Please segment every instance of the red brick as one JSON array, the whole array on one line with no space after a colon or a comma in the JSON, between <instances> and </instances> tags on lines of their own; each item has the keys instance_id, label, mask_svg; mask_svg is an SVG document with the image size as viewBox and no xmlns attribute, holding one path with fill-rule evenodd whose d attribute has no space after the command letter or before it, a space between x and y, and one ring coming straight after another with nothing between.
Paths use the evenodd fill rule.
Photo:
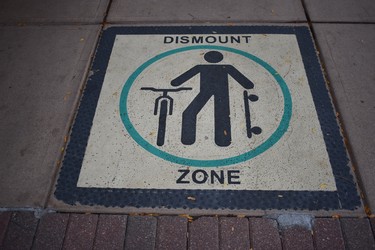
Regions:
<instances>
[{"instance_id":1,"label":"red brick","mask_svg":"<svg viewBox=\"0 0 375 250\"><path fill-rule=\"evenodd\" d=\"M156 232L157 221L156 217L148 216L129 216L128 218L126 234L125 241L125 250L135 249L133 250L153 249L155 248Z\"/></svg>"},{"instance_id":2,"label":"red brick","mask_svg":"<svg viewBox=\"0 0 375 250\"><path fill-rule=\"evenodd\" d=\"M37 227L38 221L35 217L33 212L16 212L12 214L11 219L9 223L7 232L3 242L3 249L29 249L31 248L36 229Z\"/></svg>"},{"instance_id":3,"label":"red brick","mask_svg":"<svg viewBox=\"0 0 375 250\"><path fill-rule=\"evenodd\" d=\"M298 226L292 226L294 227L290 227L283 229L282 234L282 241L283 249L286 250L297 250L301 249L308 250L313 250L314 248L312 235L311 231L305 228Z\"/></svg>"},{"instance_id":4,"label":"red brick","mask_svg":"<svg viewBox=\"0 0 375 250\"><path fill-rule=\"evenodd\" d=\"M338 219L328 218L318 218L314 220L313 235L315 246L317 250L329 250L334 249L336 250L345 249L344 240L341 229L340 225L340 221Z\"/></svg>"},{"instance_id":5,"label":"red brick","mask_svg":"<svg viewBox=\"0 0 375 250\"><path fill-rule=\"evenodd\" d=\"M190 223L189 228L189 249L191 250L200 249L211 250L215 249L219 249L219 239L218 218L216 217L202 217Z\"/></svg>"},{"instance_id":6,"label":"red brick","mask_svg":"<svg viewBox=\"0 0 375 250\"><path fill-rule=\"evenodd\" d=\"M247 218L227 217L223 217L219 219L220 228L220 249L224 250L229 249L233 249L242 250L240 249L249 250L250 248L250 241L249 226L249 222Z\"/></svg>"},{"instance_id":7,"label":"red brick","mask_svg":"<svg viewBox=\"0 0 375 250\"><path fill-rule=\"evenodd\" d=\"M346 249L350 250L353 249L375 249L375 244L374 239L370 225L370 224L367 218L344 218L340 220L343 232L345 243Z\"/></svg>"},{"instance_id":8,"label":"red brick","mask_svg":"<svg viewBox=\"0 0 375 250\"><path fill-rule=\"evenodd\" d=\"M63 244L64 237L69 218L69 214L50 213L43 216L40 220L33 246L34 249L47 249L51 250L56 249L61 249Z\"/></svg>"},{"instance_id":9,"label":"red brick","mask_svg":"<svg viewBox=\"0 0 375 250\"><path fill-rule=\"evenodd\" d=\"M0 215L0 250L2 245L5 236L8 226L11 216L12 213L10 212L1 212Z\"/></svg>"},{"instance_id":10,"label":"red brick","mask_svg":"<svg viewBox=\"0 0 375 250\"><path fill-rule=\"evenodd\" d=\"M272 219L262 218L250 218L250 236L252 248L255 250L260 249L265 249L269 250L274 249L282 249L281 242L278 230L278 226L276 221Z\"/></svg>"},{"instance_id":11,"label":"red brick","mask_svg":"<svg viewBox=\"0 0 375 250\"><path fill-rule=\"evenodd\" d=\"M105 215L101 214L99 218L96 235L94 246L94 249L112 249L110 250L122 249L124 248L125 234L126 228L127 216L123 215Z\"/></svg>"},{"instance_id":12,"label":"red brick","mask_svg":"<svg viewBox=\"0 0 375 250\"><path fill-rule=\"evenodd\" d=\"M182 217L174 216L162 216L158 218L157 232L156 241L156 249L170 250L179 249L187 249L187 219Z\"/></svg>"},{"instance_id":13,"label":"red brick","mask_svg":"<svg viewBox=\"0 0 375 250\"><path fill-rule=\"evenodd\" d=\"M71 214L66 232L65 239L63 245L63 249L72 250L76 249L79 250L92 249L93 247L94 240L98 217L97 215L89 214Z\"/></svg>"}]
</instances>

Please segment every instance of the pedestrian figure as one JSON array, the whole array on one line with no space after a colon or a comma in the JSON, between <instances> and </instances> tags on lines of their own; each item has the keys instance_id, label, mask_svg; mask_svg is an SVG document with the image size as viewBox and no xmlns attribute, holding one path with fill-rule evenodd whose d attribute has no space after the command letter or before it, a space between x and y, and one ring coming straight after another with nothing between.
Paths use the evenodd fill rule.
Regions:
<instances>
[{"instance_id":1,"label":"pedestrian figure","mask_svg":"<svg viewBox=\"0 0 375 250\"><path fill-rule=\"evenodd\" d=\"M220 64L216 64L223 60L223 54L217 51L209 51L204 56L204 58L209 64L196 65L170 82L172 86L179 86L193 77L198 74L200 74L200 91L198 94L185 110L182 116L182 129L181 142L185 145L193 145L196 139L196 129L197 115L213 95L214 98L214 115L215 137L215 143L219 146L229 146L231 143L230 105L229 98L228 75L232 77L246 89L250 89L254 87L253 83L235 68L231 65Z\"/></svg>"}]
</instances>

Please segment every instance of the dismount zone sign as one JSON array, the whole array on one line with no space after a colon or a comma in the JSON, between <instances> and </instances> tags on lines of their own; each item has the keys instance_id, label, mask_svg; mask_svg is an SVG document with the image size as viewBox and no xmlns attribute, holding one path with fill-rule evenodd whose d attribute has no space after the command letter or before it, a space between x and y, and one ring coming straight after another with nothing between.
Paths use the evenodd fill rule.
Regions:
<instances>
[{"instance_id":1,"label":"dismount zone sign","mask_svg":"<svg viewBox=\"0 0 375 250\"><path fill-rule=\"evenodd\" d=\"M260 26L222 27L216 26L194 27L112 27L103 32L91 71L74 124L55 193L56 198L70 204L134 207L224 209L355 209L361 205L355 183L350 171L350 164L308 27L289 27Z\"/></svg>"}]
</instances>

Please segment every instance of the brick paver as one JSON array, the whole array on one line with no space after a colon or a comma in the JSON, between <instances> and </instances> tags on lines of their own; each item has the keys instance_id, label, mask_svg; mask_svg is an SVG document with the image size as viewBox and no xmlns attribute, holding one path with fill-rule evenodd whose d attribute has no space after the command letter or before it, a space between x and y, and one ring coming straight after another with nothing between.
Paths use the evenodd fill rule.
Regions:
<instances>
[{"instance_id":1,"label":"brick paver","mask_svg":"<svg viewBox=\"0 0 375 250\"><path fill-rule=\"evenodd\" d=\"M100 250L103 249L112 249L110 250L123 249L124 247L125 235L127 219L127 215L107 215L103 214L99 216L99 218L94 245L94 249Z\"/></svg>"},{"instance_id":2,"label":"brick paver","mask_svg":"<svg viewBox=\"0 0 375 250\"><path fill-rule=\"evenodd\" d=\"M156 249L170 250L179 249L187 249L187 219L182 217L172 216L160 216L158 219L157 234L156 245Z\"/></svg>"},{"instance_id":3,"label":"brick paver","mask_svg":"<svg viewBox=\"0 0 375 250\"><path fill-rule=\"evenodd\" d=\"M341 218L341 224L343 232L345 244L347 250L362 249L370 250L375 249L375 244L374 239L370 225L369 221L364 218Z\"/></svg>"},{"instance_id":4,"label":"brick paver","mask_svg":"<svg viewBox=\"0 0 375 250\"><path fill-rule=\"evenodd\" d=\"M56 249L61 249L63 245L63 242L65 234L69 219L69 214L52 213L45 215L40 219L33 246L33 249L46 249L51 250Z\"/></svg>"},{"instance_id":5,"label":"brick paver","mask_svg":"<svg viewBox=\"0 0 375 250\"><path fill-rule=\"evenodd\" d=\"M314 220L313 236L316 248L316 249L320 250L324 250L337 249L337 250L344 249L344 240L341 229L340 225L340 221L338 219L328 218L318 218Z\"/></svg>"},{"instance_id":6,"label":"brick paver","mask_svg":"<svg viewBox=\"0 0 375 250\"><path fill-rule=\"evenodd\" d=\"M0 250L2 246L2 245L8 226L11 216L11 212L1 212L0 215Z\"/></svg>"},{"instance_id":7,"label":"brick paver","mask_svg":"<svg viewBox=\"0 0 375 250\"><path fill-rule=\"evenodd\" d=\"M280 250L282 249L280 237L279 238L278 226L276 220L264 218L250 218L250 234L251 244L254 250L259 250L264 249L271 250L275 249Z\"/></svg>"},{"instance_id":8,"label":"brick paver","mask_svg":"<svg viewBox=\"0 0 375 250\"><path fill-rule=\"evenodd\" d=\"M314 248L312 234L312 232L306 228L305 228L298 226L292 226L294 227L289 227L282 230L282 240L283 250L297 250L301 249L308 250L313 250Z\"/></svg>"},{"instance_id":9,"label":"brick paver","mask_svg":"<svg viewBox=\"0 0 375 250\"><path fill-rule=\"evenodd\" d=\"M202 217L190 223L189 228L189 250L198 250L202 249L209 250L214 250L219 249L219 234L218 217Z\"/></svg>"},{"instance_id":10,"label":"brick paver","mask_svg":"<svg viewBox=\"0 0 375 250\"><path fill-rule=\"evenodd\" d=\"M34 237L38 222L38 219L36 219L33 212L16 212L12 214L10 222L9 221L7 232L4 239L2 249L30 249L32 245Z\"/></svg>"},{"instance_id":11,"label":"brick paver","mask_svg":"<svg viewBox=\"0 0 375 250\"><path fill-rule=\"evenodd\" d=\"M156 217L148 216L130 216L128 219L126 234L125 241L125 249L128 250L132 249L137 250L148 250L155 249L156 232L157 222Z\"/></svg>"},{"instance_id":12,"label":"brick paver","mask_svg":"<svg viewBox=\"0 0 375 250\"><path fill-rule=\"evenodd\" d=\"M250 241L249 222L247 218L227 217L223 217L219 219L219 226L220 230L219 234L220 248L221 250L232 249L240 250L242 249L246 250L250 249Z\"/></svg>"},{"instance_id":13,"label":"brick paver","mask_svg":"<svg viewBox=\"0 0 375 250\"><path fill-rule=\"evenodd\" d=\"M344 218L340 219L328 218L315 218L312 231L301 226L279 227L275 219L263 218L215 217L201 217L189 223L186 218L177 216L144 216L76 214L60 213L52 213L44 215L39 221L32 212L1 212L0 217L0 234L4 239L0 244L0 249L49 249L131 249L144 250L155 249L159 250L178 249L222 249L252 250L265 249L281 249L288 250L293 249L316 250L365 249L375 249L374 235L375 223L375 218Z\"/></svg>"},{"instance_id":14,"label":"brick paver","mask_svg":"<svg viewBox=\"0 0 375 250\"><path fill-rule=\"evenodd\" d=\"M79 250L92 249L94 241L95 233L98 219L98 215L88 214L71 214L68 226L66 232L65 238L63 246L63 249L70 250L76 249Z\"/></svg>"}]
</instances>

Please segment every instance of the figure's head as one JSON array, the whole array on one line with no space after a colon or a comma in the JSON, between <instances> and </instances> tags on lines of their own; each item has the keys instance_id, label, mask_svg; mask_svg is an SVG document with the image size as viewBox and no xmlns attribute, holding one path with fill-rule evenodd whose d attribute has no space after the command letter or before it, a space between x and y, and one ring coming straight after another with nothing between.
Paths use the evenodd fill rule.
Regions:
<instances>
[{"instance_id":1,"label":"figure's head","mask_svg":"<svg viewBox=\"0 0 375 250\"><path fill-rule=\"evenodd\" d=\"M223 60L223 54L217 51L211 51L207 52L204 56L204 58L207 62L212 63L217 63Z\"/></svg>"}]
</instances>

